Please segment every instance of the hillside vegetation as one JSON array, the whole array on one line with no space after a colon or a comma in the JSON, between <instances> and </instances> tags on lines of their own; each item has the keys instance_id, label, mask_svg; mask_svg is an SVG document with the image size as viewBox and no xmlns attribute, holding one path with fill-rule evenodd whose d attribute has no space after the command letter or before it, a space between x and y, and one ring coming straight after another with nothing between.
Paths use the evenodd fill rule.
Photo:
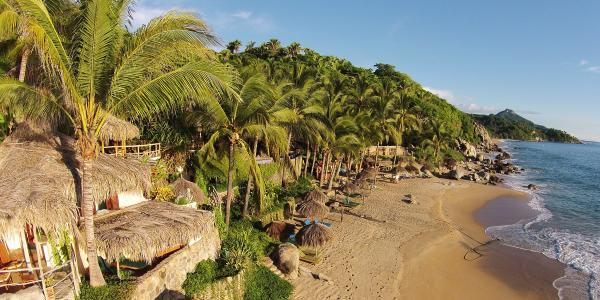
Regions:
<instances>
[{"instance_id":1,"label":"hillside vegetation","mask_svg":"<svg viewBox=\"0 0 600 300\"><path fill-rule=\"evenodd\" d=\"M531 141L545 141L565 143L581 143L578 139L564 131L545 127L534 123L526 119L509 109L507 109L497 114L483 115L471 115L474 119L481 123L486 127L493 137L498 138Z\"/></svg>"}]
</instances>

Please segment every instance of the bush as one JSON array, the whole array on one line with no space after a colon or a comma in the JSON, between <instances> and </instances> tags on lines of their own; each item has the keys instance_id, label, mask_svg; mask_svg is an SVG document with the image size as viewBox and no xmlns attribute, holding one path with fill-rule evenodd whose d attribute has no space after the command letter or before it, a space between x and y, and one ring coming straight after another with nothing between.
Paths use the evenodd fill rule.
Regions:
<instances>
[{"instance_id":1,"label":"bush","mask_svg":"<svg viewBox=\"0 0 600 300\"><path fill-rule=\"evenodd\" d=\"M285 192L286 196L290 197L294 197L302 196L313 190L314 190L314 188L309 178L304 177L300 177L297 181L287 187Z\"/></svg>"},{"instance_id":2,"label":"bush","mask_svg":"<svg viewBox=\"0 0 600 300\"><path fill-rule=\"evenodd\" d=\"M222 258L225 262L226 267L232 268L238 271L245 269L251 262L257 262L259 258L269 253L274 242L267 234L254 228L252 224L248 220L233 222L223 239L222 250Z\"/></svg>"},{"instance_id":3,"label":"bush","mask_svg":"<svg viewBox=\"0 0 600 300\"><path fill-rule=\"evenodd\" d=\"M261 265L256 265L248 274L246 280L244 299L253 300L261 300L265 299L274 300L282 300L289 299L293 291L293 287L291 283L279 277L273 273L267 268Z\"/></svg>"},{"instance_id":4,"label":"bush","mask_svg":"<svg viewBox=\"0 0 600 300\"><path fill-rule=\"evenodd\" d=\"M166 185L161 185L163 186L158 186L151 190L151 197L155 199L156 201L167 202L172 202L175 200L176 196L173 190L170 186Z\"/></svg>"},{"instance_id":5,"label":"bush","mask_svg":"<svg viewBox=\"0 0 600 300\"><path fill-rule=\"evenodd\" d=\"M211 283L216 280L217 274L217 263L211 260L205 260L198 263L193 273L188 273L187 277L182 286L185 292L185 296L191 297L201 292Z\"/></svg>"},{"instance_id":6,"label":"bush","mask_svg":"<svg viewBox=\"0 0 600 300\"><path fill-rule=\"evenodd\" d=\"M121 300L130 299L131 293L133 292L135 285L134 287L133 281L125 280L122 281L114 277L110 277L106 279L107 283L105 286L99 287L91 287L88 281L84 280L82 283L80 293L80 300Z\"/></svg>"}]
</instances>

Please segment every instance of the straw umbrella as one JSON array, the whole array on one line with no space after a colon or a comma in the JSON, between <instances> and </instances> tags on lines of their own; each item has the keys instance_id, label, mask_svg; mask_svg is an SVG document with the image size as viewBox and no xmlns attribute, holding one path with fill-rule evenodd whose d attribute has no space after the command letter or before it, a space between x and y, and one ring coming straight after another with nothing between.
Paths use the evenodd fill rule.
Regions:
<instances>
[{"instance_id":1,"label":"straw umbrella","mask_svg":"<svg viewBox=\"0 0 600 300\"><path fill-rule=\"evenodd\" d=\"M108 114L106 121L104 125L101 129L99 133L99 139L102 144L102 150L104 153L104 144L110 141L121 142L122 150L125 155L126 147L126 141L129 140L134 139L140 136L140 131L136 126L129 122L125 120L116 117L112 115Z\"/></svg>"},{"instance_id":2,"label":"straw umbrella","mask_svg":"<svg viewBox=\"0 0 600 300\"><path fill-rule=\"evenodd\" d=\"M329 197L319 190L315 189L307 194L300 202L301 203L307 202L310 201L319 202L317 203L326 204L328 200L329 202Z\"/></svg>"},{"instance_id":3,"label":"straw umbrella","mask_svg":"<svg viewBox=\"0 0 600 300\"><path fill-rule=\"evenodd\" d=\"M297 206L297 212L301 215L307 218L313 219L323 219L328 215L329 211L329 207L322 203L314 201L304 201Z\"/></svg>"},{"instance_id":4,"label":"straw umbrella","mask_svg":"<svg viewBox=\"0 0 600 300\"><path fill-rule=\"evenodd\" d=\"M274 221L267 225L267 226L265 230L268 235L275 240L283 241L285 239L294 233L295 229L293 225L282 221Z\"/></svg>"},{"instance_id":5,"label":"straw umbrella","mask_svg":"<svg viewBox=\"0 0 600 300\"><path fill-rule=\"evenodd\" d=\"M333 239L333 234L330 228L320 223L316 223L305 226L300 230L298 234L299 240L299 244L302 246L309 247L315 249L322 247Z\"/></svg>"}]
</instances>

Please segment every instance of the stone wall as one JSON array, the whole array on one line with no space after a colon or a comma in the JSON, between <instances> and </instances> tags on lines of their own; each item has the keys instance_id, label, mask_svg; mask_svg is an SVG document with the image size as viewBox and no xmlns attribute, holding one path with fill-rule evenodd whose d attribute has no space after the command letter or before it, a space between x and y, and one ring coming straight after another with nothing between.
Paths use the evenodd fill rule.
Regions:
<instances>
[{"instance_id":1,"label":"stone wall","mask_svg":"<svg viewBox=\"0 0 600 300\"><path fill-rule=\"evenodd\" d=\"M245 272L241 272L234 276L225 278L217 281L211 284L200 294L193 297L194 300L234 300L243 299L245 287Z\"/></svg>"},{"instance_id":2,"label":"stone wall","mask_svg":"<svg viewBox=\"0 0 600 300\"><path fill-rule=\"evenodd\" d=\"M215 226L211 226L207 234L203 235L201 239L192 245L183 248L162 261L150 271L145 274L137 280L136 287L131 298L138 300L171 299L183 299L184 292L181 287L186 278L187 273L194 271L198 262L208 259L216 259L220 250L220 240L218 232Z\"/></svg>"}]
</instances>

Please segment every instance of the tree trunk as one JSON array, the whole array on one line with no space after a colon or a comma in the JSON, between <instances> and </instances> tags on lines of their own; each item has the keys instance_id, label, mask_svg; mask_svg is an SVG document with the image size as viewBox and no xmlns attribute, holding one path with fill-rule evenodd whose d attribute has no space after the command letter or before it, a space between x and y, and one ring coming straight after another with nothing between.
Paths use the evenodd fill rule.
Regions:
<instances>
[{"instance_id":1,"label":"tree trunk","mask_svg":"<svg viewBox=\"0 0 600 300\"><path fill-rule=\"evenodd\" d=\"M396 144L395 146L395 150L393 158L393 166L397 165L396 164L397 154L398 150L398 146Z\"/></svg>"},{"instance_id":2,"label":"tree trunk","mask_svg":"<svg viewBox=\"0 0 600 300\"><path fill-rule=\"evenodd\" d=\"M377 143L375 157L375 167L378 167L378 155L379 147L379 143Z\"/></svg>"},{"instance_id":3,"label":"tree trunk","mask_svg":"<svg viewBox=\"0 0 600 300\"><path fill-rule=\"evenodd\" d=\"M225 221L228 226L230 224L231 210L231 206L233 198L233 184L234 162L234 155L235 141L233 137L229 144L229 157L228 178L227 185L226 204Z\"/></svg>"},{"instance_id":4,"label":"tree trunk","mask_svg":"<svg viewBox=\"0 0 600 300\"><path fill-rule=\"evenodd\" d=\"M26 72L28 61L29 55L30 57L31 52L29 49L25 49L21 57L19 73L18 79L20 82L24 82L25 80Z\"/></svg>"},{"instance_id":5,"label":"tree trunk","mask_svg":"<svg viewBox=\"0 0 600 300\"><path fill-rule=\"evenodd\" d=\"M92 159L95 154L93 149L84 149L82 155L83 159L82 168L81 196L82 212L83 217L86 243L86 249L89 267L90 286L95 287L102 286L106 284L102 273L98 263L97 247L95 241L93 212L95 204L91 194L91 190L87 188L90 184L91 176L88 175L91 168Z\"/></svg>"},{"instance_id":6,"label":"tree trunk","mask_svg":"<svg viewBox=\"0 0 600 300\"><path fill-rule=\"evenodd\" d=\"M333 183L335 179L341 168L341 161L336 157L334 164L332 166L332 173L329 182L327 190L330 191L332 190Z\"/></svg>"},{"instance_id":7,"label":"tree trunk","mask_svg":"<svg viewBox=\"0 0 600 300\"><path fill-rule=\"evenodd\" d=\"M327 171L327 166L328 168L327 162L329 157L329 153L328 152L324 152L323 157L321 172L320 177L319 187L321 187L324 185Z\"/></svg>"},{"instance_id":8,"label":"tree trunk","mask_svg":"<svg viewBox=\"0 0 600 300\"><path fill-rule=\"evenodd\" d=\"M311 175L315 174L314 171L315 166L318 159L318 149L319 145L317 144L316 143L315 147L311 169L311 172L310 170Z\"/></svg>"},{"instance_id":9,"label":"tree trunk","mask_svg":"<svg viewBox=\"0 0 600 300\"><path fill-rule=\"evenodd\" d=\"M304 165L303 176L307 177L307 173L308 165L310 161L310 154L311 156L310 147L310 142L308 142L306 150L306 161Z\"/></svg>"},{"instance_id":10,"label":"tree trunk","mask_svg":"<svg viewBox=\"0 0 600 300\"><path fill-rule=\"evenodd\" d=\"M248 213L248 207L249 203L250 191L253 185L253 181L254 181L251 174L249 174L248 177L248 181L245 195L244 200L243 212L243 216L246 217ZM253 146L253 153L255 159L257 154L258 137L259 136L255 136L255 138Z\"/></svg>"},{"instance_id":11,"label":"tree trunk","mask_svg":"<svg viewBox=\"0 0 600 300\"><path fill-rule=\"evenodd\" d=\"M361 155L359 163L357 166L356 171L357 169L357 174L362 171L362 167L365 153L364 149L362 152L361 150Z\"/></svg>"},{"instance_id":12,"label":"tree trunk","mask_svg":"<svg viewBox=\"0 0 600 300\"><path fill-rule=\"evenodd\" d=\"M284 157L284 162L282 170L282 187L284 187L287 185L286 174L286 168L288 165L289 164L291 165L290 161L289 153L291 145L290 146L292 137L291 131L288 135L288 145L287 143L286 151Z\"/></svg>"}]
</instances>

